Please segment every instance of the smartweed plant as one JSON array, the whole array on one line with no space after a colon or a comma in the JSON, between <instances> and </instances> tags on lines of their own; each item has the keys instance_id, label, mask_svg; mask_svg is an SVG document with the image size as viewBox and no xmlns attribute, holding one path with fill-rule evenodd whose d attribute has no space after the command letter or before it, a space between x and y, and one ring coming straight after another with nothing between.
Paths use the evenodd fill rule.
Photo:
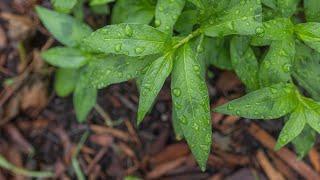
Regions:
<instances>
[{"instance_id":1,"label":"smartweed plant","mask_svg":"<svg viewBox=\"0 0 320 180\"><path fill-rule=\"evenodd\" d=\"M207 67L211 66L234 71L246 87L247 95L212 110L221 113L251 119L259 119L266 120L284 118L285 124L280 134L275 148L279 149L291 141L302 158L314 144L316 134L320 132L320 93L320 0L147 0L92 0L88 3L90 8L100 12L111 13L111 24L94 31L84 22L82 9L84 0L52 0L54 11L41 7L35 8L45 28L64 46L54 47L42 53L43 60L57 67L55 82L55 89L58 95L67 96L72 93L76 114L79 122L83 122L96 102L97 91L110 85L130 80L136 80L140 94L137 118L137 124L141 123L152 107L158 94L167 78L171 76L172 112L172 122L176 135L186 140L201 169L205 169L212 142L212 131L209 98L206 82ZM109 2L113 4L112 9L107 8Z\"/></svg>"}]
</instances>

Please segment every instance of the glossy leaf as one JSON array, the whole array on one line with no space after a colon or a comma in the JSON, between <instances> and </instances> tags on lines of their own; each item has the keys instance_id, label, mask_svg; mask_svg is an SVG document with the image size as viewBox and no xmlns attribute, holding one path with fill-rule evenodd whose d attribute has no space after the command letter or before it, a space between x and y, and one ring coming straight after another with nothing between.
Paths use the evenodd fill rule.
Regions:
<instances>
[{"instance_id":1,"label":"glossy leaf","mask_svg":"<svg viewBox=\"0 0 320 180\"><path fill-rule=\"evenodd\" d=\"M281 131L276 144L275 149L278 150L290 142L298 136L302 131L307 121L306 111L305 111L303 106L301 105L299 105L290 116L288 121L285 124Z\"/></svg>"},{"instance_id":2,"label":"glossy leaf","mask_svg":"<svg viewBox=\"0 0 320 180\"><path fill-rule=\"evenodd\" d=\"M55 47L41 53L43 59L51 65L63 68L78 68L84 65L88 62L89 58L88 55L87 55L79 50L74 48L62 47Z\"/></svg>"},{"instance_id":3,"label":"glossy leaf","mask_svg":"<svg viewBox=\"0 0 320 180\"><path fill-rule=\"evenodd\" d=\"M154 54L162 53L167 47L170 43L170 37L166 34L152 27L147 25L137 24L119 24L117 25L110 25L100 29L94 32L88 37L83 40L82 44L82 48L86 50L91 52L104 53L109 54L109 53L126 55L129 56L144 56Z\"/></svg>"},{"instance_id":4,"label":"glossy leaf","mask_svg":"<svg viewBox=\"0 0 320 180\"><path fill-rule=\"evenodd\" d=\"M59 68L55 73L54 89L58 96L63 97L65 97L69 95L74 91L75 87L78 77L79 73L78 73L77 69L69 69Z\"/></svg>"},{"instance_id":5,"label":"glossy leaf","mask_svg":"<svg viewBox=\"0 0 320 180\"><path fill-rule=\"evenodd\" d=\"M55 10L63 13L70 13L70 12L75 5L76 5L77 1L78 0L51 0L51 2Z\"/></svg>"},{"instance_id":6,"label":"glossy leaf","mask_svg":"<svg viewBox=\"0 0 320 180\"><path fill-rule=\"evenodd\" d=\"M200 74L200 65L194 53L188 43L183 46L176 51L177 55L172 73L172 78L171 91L174 105L173 107L179 119L180 125L184 136L191 148L191 150L202 170L204 170L206 166L206 161L207 161L211 146L211 121L209 107L209 100L208 91L205 83L205 79Z\"/></svg>"},{"instance_id":7,"label":"glossy leaf","mask_svg":"<svg viewBox=\"0 0 320 180\"><path fill-rule=\"evenodd\" d=\"M307 21L312 22L320 22L320 1L318 0L305 0L303 1L304 5L305 13Z\"/></svg>"},{"instance_id":8,"label":"glossy leaf","mask_svg":"<svg viewBox=\"0 0 320 180\"><path fill-rule=\"evenodd\" d=\"M79 21L68 15L60 13L55 12L39 6L37 6L36 9L37 13L45 27L46 27L55 38L63 44L67 46L73 46L71 47L77 46L80 41L91 33L91 28L85 24Z\"/></svg>"},{"instance_id":9,"label":"glossy leaf","mask_svg":"<svg viewBox=\"0 0 320 180\"><path fill-rule=\"evenodd\" d=\"M191 33L193 29L193 27L197 22L197 16L198 12L195 10L185 10L187 11L183 11L179 17L174 27L174 29L180 33L185 34Z\"/></svg>"},{"instance_id":10,"label":"glossy leaf","mask_svg":"<svg viewBox=\"0 0 320 180\"><path fill-rule=\"evenodd\" d=\"M280 83L272 86L263 88L252 92L238 99L232 101L221 106L216 108L215 111L223 114L234 115L246 118L253 119L272 119L279 118L283 116L292 112L297 104L297 99L294 90L293 85Z\"/></svg>"},{"instance_id":11,"label":"glossy leaf","mask_svg":"<svg viewBox=\"0 0 320 180\"><path fill-rule=\"evenodd\" d=\"M162 57L161 57L154 61L150 66L145 74L140 87L140 95L138 113L138 123L139 125L142 121L147 112L149 111L153 104L165 81L170 74L172 69L173 64L172 55L167 55Z\"/></svg>"},{"instance_id":12,"label":"glossy leaf","mask_svg":"<svg viewBox=\"0 0 320 180\"><path fill-rule=\"evenodd\" d=\"M250 39L247 37L239 37L235 36L231 41L230 49L231 59L232 65L234 69L238 76L250 91L253 90L257 90L259 87L259 79L258 77L259 65L254 53L250 46L249 47Z\"/></svg>"},{"instance_id":13,"label":"glossy leaf","mask_svg":"<svg viewBox=\"0 0 320 180\"><path fill-rule=\"evenodd\" d=\"M263 4L270 8L275 9L277 8L277 1L275 0L261 0L262 4Z\"/></svg>"},{"instance_id":14,"label":"glossy leaf","mask_svg":"<svg viewBox=\"0 0 320 180\"><path fill-rule=\"evenodd\" d=\"M270 86L270 85L282 82L287 82L291 80L291 75L290 77L292 67L292 63L294 59L295 51L295 47L294 40L292 39L286 39L288 40L278 41L274 41L271 45L271 46L260 67L259 74L260 85L263 87Z\"/></svg>"},{"instance_id":15,"label":"glossy leaf","mask_svg":"<svg viewBox=\"0 0 320 180\"><path fill-rule=\"evenodd\" d=\"M299 158L301 159L306 155L307 155L315 143L316 139L316 133L310 126L306 125L303 130L292 142L294 146Z\"/></svg>"},{"instance_id":16,"label":"glossy leaf","mask_svg":"<svg viewBox=\"0 0 320 180\"><path fill-rule=\"evenodd\" d=\"M277 0L277 5L283 17L289 17L291 16L296 12L298 4L299 4L300 0Z\"/></svg>"},{"instance_id":17,"label":"glossy leaf","mask_svg":"<svg viewBox=\"0 0 320 180\"><path fill-rule=\"evenodd\" d=\"M210 64L217 67L221 69L231 70L233 69L231 61L230 52L230 39L224 38L215 38L213 42L211 44L211 49L212 56L210 60L209 61Z\"/></svg>"},{"instance_id":18,"label":"glossy leaf","mask_svg":"<svg viewBox=\"0 0 320 180\"><path fill-rule=\"evenodd\" d=\"M262 15L262 9L260 0L248 0L246 1L244 0L234 6L227 9L220 14L218 18L214 17L210 20L208 24L203 27L205 35L213 37L222 36L234 34L245 35L252 35L260 32L261 27Z\"/></svg>"},{"instance_id":19,"label":"glossy leaf","mask_svg":"<svg viewBox=\"0 0 320 180\"><path fill-rule=\"evenodd\" d=\"M90 0L90 6L94 6L107 4L108 3L116 1L114 0Z\"/></svg>"},{"instance_id":20,"label":"glossy leaf","mask_svg":"<svg viewBox=\"0 0 320 180\"><path fill-rule=\"evenodd\" d=\"M96 59L89 62L87 69L87 76L89 80L89 84L94 87L98 89L106 87L112 84L117 83L123 82L137 77L142 73L147 70L148 65L150 65L158 57L154 56L150 56L137 58L132 57L120 56L109 55L109 56L102 58Z\"/></svg>"},{"instance_id":21,"label":"glossy leaf","mask_svg":"<svg viewBox=\"0 0 320 180\"><path fill-rule=\"evenodd\" d=\"M304 88L311 96L313 98L316 100L320 101L320 70L319 72L320 66L320 54L306 46L302 44L298 44L297 48L296 49L297 51L295 61L293 67L293 77L297 80L298 84Z\"/></svg>"},{"instance_id":22,"label":"glossy leaf","mask_svg":"<svg viewBox=\"0 0 320 180\"><path fill-rule=\"evenodd\" d=\"M303 98L303 102L302 102L306 110L305 114L307 121L307 122L310 126L311 127L319 133L320 133L320 103L314 101L314 100L307 98Z\"/></svg>"},{"instance_id":23,"label":"glossy leaf","mask_svg":"<svg viewBox=\"0 0 320 180\"><path fill-rule=\"evenodd\" d=\"M320 52L320 23L312 22L308 22L310 23L303 23L296 25L295 29L298 36L303 42L312 48L319 52Z\"/></svg>"},{"instance_id":24,"label":"glossy leaf","mask_svg":"<svg viewBox=\"0 0 320 180\"><path fill-rule=\"evenodd\" d=\"M127 23L149 24L153 18L154 17L155 5L146 0L117 0L117 1L114 8L113 7L112 20L112 24Z\"/></svg>"},{"instance_id":25,"label":"glossy leaf","mask_svg":"<svg viewBox=\"0 0 320 180\"><path fill-rule=\"evenodd\" d=\"M155 24L157 28L158 29L169 34L172 34L173 29L174 25L175 24L183 9L185 4L185 0L158 0L157 3L155 14Z\"/></svg>"},{"instance_id":26,"label":"glossy leaf","mask_svg":"<svg viewBox=\"0 0 320 180\"><path fill-rule=\"evenodd\" d=\"M294 30L294 26L291 21L290 19L284 18L277 18L263 23L263 26L259 31L253 38L251 44L258 46L261 46L270 45L272 41L280 41L292 38L293 36Z\"/></svg>"},{"instance_id":27,"label":"glossy leaf","mask_svg":"<svg viewBox=\"0 0 320 180\"><path fill-rule=\"evenodd\" d=\"M73 102L77 119L80 122L84 122L86 119L91 110L94 106L96 104L97 94L97 90L91 86L88 86L89 83L87 77L84 75L82 75L77 83L74 94L73 98ZM86 74L83 72L81 72L81 74Z\"/></svg>"}]
</instances>

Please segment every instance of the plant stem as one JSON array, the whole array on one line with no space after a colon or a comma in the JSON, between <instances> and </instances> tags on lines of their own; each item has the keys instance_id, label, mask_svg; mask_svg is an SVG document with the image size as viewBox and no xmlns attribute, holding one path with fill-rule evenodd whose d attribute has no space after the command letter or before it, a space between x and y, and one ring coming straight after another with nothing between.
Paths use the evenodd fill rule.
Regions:
<instances>
[{"instance_id":1,"label":"plant stem","mask_svg":"<svg viewBox=\"0 0 320 180\"><path fill-rule=\"evenodd\" d=\"M202 34L202 28L201 30L200 28L196 30L191 33L186 37L177 43L173 48L174 49L176 49L188 42L195 37L200 36L198 35Z\"/></svg>"},{"instance_id":2,"label":"plant stem","mask_svg":"<svg viewBox=\"0 0 320 180\"><path fill-rule=\"evenodd\" d=\"M45 171L32 171L18 167L14 165L8 161L2 156L0 154L0 167L8 170L14 173L15 174L23 175L23 176L39 178L45 178L52 177L55 175L51 172Z\"/></svg>"}]
</instances>

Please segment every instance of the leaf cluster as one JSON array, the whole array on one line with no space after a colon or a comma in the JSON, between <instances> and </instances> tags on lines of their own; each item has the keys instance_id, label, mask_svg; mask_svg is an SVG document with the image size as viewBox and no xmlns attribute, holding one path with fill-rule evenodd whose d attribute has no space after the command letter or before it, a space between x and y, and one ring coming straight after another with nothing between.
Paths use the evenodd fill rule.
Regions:
<instances>
[{"instance_id":1,"label":"leaf cluster","mask_svg":"<svg viewBox=\"0 0 320 180\"><path fill-rule=\"evenodd\" d=\"M57 67L55 83L55 88L58 95L67 96L73 93L74 104L78 120L82 123L96 102L98 90L113 84L135 79L139 88L140 96L136 123L140 124L151 109L166 79L171 78L172 110L172 122L177 136L186 140L200 167L204 170L210 152L212 140L212 132L209 96L206 81L207 66L211 66L234 71L246 87L248 94L213 110L222 113L252 119L276 119L284 117L286 122L280 134L276 147L278 149L292 141L302 157L314 143L316 131L320 133L320 105L317 101L320 97L320 22L320 1L316 0L153 0L116 0L111 11L111 24L93 31L87 24L82 21L81 10L85 2L81 0L64 1L52 0L54 11L41 7L35 8L43 24L63 46L52 48L42 53L43 59L50 64ZM89 7L107 7L112 0L89 0Z\"/></svg>"}]
</instances>

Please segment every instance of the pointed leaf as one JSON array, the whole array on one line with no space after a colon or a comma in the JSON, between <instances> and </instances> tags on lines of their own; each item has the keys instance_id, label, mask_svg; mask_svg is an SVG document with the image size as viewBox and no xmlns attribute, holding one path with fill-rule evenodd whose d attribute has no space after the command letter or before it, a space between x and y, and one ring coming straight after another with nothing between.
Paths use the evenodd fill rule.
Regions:
<instances>
[{"instance_id":1,"label":"pointed leaf","mask_svg":"<svg viewBox=\"0 0 320 180\"><path fill-rule=\"evenodd\" d=\"M317 52L302 44L298 44L296 50L297 50L296 57L293 68L293 77L296 79L300 86L302 86L311 96L313 98L316 100L320 101L320 70L319 72L320 66L320 53Z\"/></svg>"},{"instance_id":2,"label":"pointed leaf","mask_svg":"<svg viewBox=\"0 0 320 180\"><path fill-rule=\"evenodd\" d=\"M65 97L69 95L74 91L75 87L78 77L79 73L78 73L77 69L70 69L58 68L56 72L55 73L54 89L58 96L63 97Z\"/></svg>"},{"instance_id":3,"label":"pointed leaf","mask_svg":"<svg viewBox=\"0 0 320 180\"><path fill-rule=\"evenodd\" d=\"M274 84L282 82L288 82L291 78L290 73L291 75L291 68L295 53L295 47L294 40L292 39L286 39L288 40L279 41L275 41L272 43L270 48L266 56L261 64L259 72L260 85L264 87Z\"/></svg>"},{"instance_id":4,"label":"pointed leaf","mask_svg":"<svg viewBox=\"0 0 320 180\"><path fill-rule=\"evenodd\" d=\"M305 102L303 102L305 106L306 111L305 114L307 121L307 122L310 126L311 127L319 133L320 133L320 103L316 102L313 100L308 98L304 98L303 101Z\"/></svg>"},{"instance_id":5,"label":"pointed leaf","mask_svg":"<svg viewBox=\"0 0 320 180\"><path fill-rule=\"evenodd\" d=\"M173 101L174 106L173 107L179 119L182 131L191 149L191 150L202 170L204 170L206 165L211 146L211 138L212 134L211 129L211 121L209 107L209 98L205 80L200 74L200 65L194 53L189 44L185 44L184 46L178 49L172 74L172 86L171 84Z\"/></svg>"},{"instance_id":6,"label":"pointed leaf","mask_svg":"<svg viewBox=\"0 0 320 180\"><path fill-rule=\"evenodd\" d=\"M304 1L304 6L306 18L308 22L320 22L320 1L318 0L304 0L303 3Z\"/></svg>"},{"instance_id":7,"label":"pointed leaf","mask_svg":"<svg viewBox=\"0 0 320 180\"><path fill-rule=\"evenodd\" d=\"M84 37L88 36L91 32L92 31L90 27L68 15L60 13L55 12L39 6L37 6L36 9L37 13L40 17L41 21L54 37L63 44L69 46L76 46Z\"/></svg>"},{"instance_id":8,"label":"pointed leaf","mask_svg":"<svg viewBox=\"0 0 320 180\"><path fill-rule=\"evenodd\" d=\"M250 39L247 37L243 37L235 36L231 41L230 49L231 59L232 65L234 69L238 76L250 91L255 90L259 88L259 84L258 73L259 65L254 53L250 46L249 47Z\"/></svg>"},{"instance_id":9,"label":"pointed leaf","mask_svg":"<svg viewBox=\"0 0 320 180\"><path fill-rule=\"evenodd\" d=\"M316 133L310 126L306 125L303 130L292 142L294 146L299 158L301 159L306 155L307 155L312 148L315 143L316 139Z\"/></svg>"},{"instance_id":10,"label":"pointed leaf","mask_svg":"<svg viewBox=\"0 0 320 180\"><path fill-rule=\"evenodd\" d=\"M144 0L117 0L112 12L112 24L127 23L131 23L148 24L150 23L154 16L155 6L148 1Z\"/></svg>"},{"instance_id":11,"label":"pointed leaf","mask_svg":"<svg viewBox=\"0 0 320 180\"><path fill-rule=\"evenodd\" d=\"M82 44L82 48L86 50L91 52L104 53L108 54L110 53L117 54L121 54L129 56L144 56L152 54L162 53L164 50L170 43L170 37L166 34L152 27L147 25L137 24L120 24L116 25L110 25L100 29L94 32L88 37L84 40Z\"/></svg>"},{"instance_id":12,"label":"pointed leaf","mask_svg":"<svg viewBox=\"0 0 320 180\"><path fill-rule=\"evenodd\" d=\"M89 59L88 55L87 55L79 50L74 48L62 47L55 47L41 53L43 59L51 65L63 68L78 68L86 64Z\"/></svg>"},{"instance_id":13,"label":"pointed leaf","mask_svg":"<svg viewBox=\"0 0 320 180\"><path fill-rule=\"evenodd\" d=\"M173 27L181 13L182 9L183 9L185 4L185 0L173 0L175 1L169 0L158 0L157 3L155 17L155 25L157 26L157 30L158 29L169 34L172 34L173 28Z\"/></svg>"},{"instance_id":14,"label":"pointed leaf","mask_svg":"<svg viewBox=\"0 0 320 180\"><path fill-rule=\"evenodd\" d=\"M90 86L88 86L88 79L85 77L87 76L81 76L78 81L76 86L73 98L73 102L76 114L77 120L80 122L84 122L86 119L91 110L94 106L96 104L97 94L97 90L94 88ZM85 74L83 71L81 74Z\"/></svg>"},{"instance_id":15,"label":"pointed leaf","mask_svg":"<svg viewBox=\"0 0 320 180\"><path fill-rule=\"evenodd\" d=\"M291 16L296 12L298 4L299 4L300 0L277 0L277 5L283 17L289 17Z\"/></svg>"},{"instance_id":16,"label":"pointed leaf","mask_svg":"<svg viewBox=\"0 0 320 180\"><path fill-rule=\"evenodd\" d=\"M51 0L51 2L55 10L59 12L66 13L70 13L70 12L75 5L76 5L77 1L77 0Z\"/></svg>"},{"instance_id":17,"label":"pointed leaf","mask_svg":"<svg viewBox=\"0 0 320 180\"><path fill-rule=\"evenodd\" d=\"M153 104L165 81L171 72L172 68L172 56L171 54L161 57L153 62L150 66L145 74L140 87L140 97L139 101L138 118L138 123L139 125L142 121L147 112L149 111Z\"/></svg>"},{"instance_id":18,"label":"pointed leaf","mask_svg":"<svg viewBox=\"0 0 320 180\"><path fill-rule=\"evenodd\" d=\"M158 57L156 56L148 56L140 58L129 57L117 55L118 56L110 55L109 56L90 61L87 68L87 76L89 80L89 84L98 89L106 87L112 84L117 83L123 82L137 77L146 70L149 65Z\"/></svg>"},{"instance_id":19,"label":"pointed leaf","mask_svg":"<svg viewBox=\"0 0 320 180\"><path fill-rule=\"evenodd\" d=\"M306 116L306 112L303 107L304 106L298 106L290 116L288 121L285 124L281 131L276 144L275 149L278 150L290 142L300 134L304 128L305 125L307 121Z\"/></svg>"},{"instance_id":20,"label":"pointed leaf","mask_svg":"<svg viewBox=\"0 0 320 180\"><path fill-rule=\"evenodd\" d=\"M204 33L208 36L215 37L220 36L224 36L233 34L246 35L251 35L259 32L261 28L262 14L262 9L260 0L248 0L246 1L241 1L234 6L228 9L219 16L218 18L214 17L210 20L208 25L204 26Z\"/></svg>"},{"instance_id":21,"label":"pointed leaf","mask_svg":"<svg viewBox=\"0 0 320 180\"><path fill-rule=\"evenodd\" d=\"M221 106L216 108L215 111L224 114L232 115L236 115L242 117L252 119L272 119L279 118L293 111L297 104L297 101L294 88L291 84L285 84L281 83L279 84L273 85L269 87L263 88L252 92L238 99L232 101Z\"/></svg>"},{"instance_id":22,"label":"pointed leaf","mask_svg":"<svg viewBox=\"0 0 320 180\"><path fill-rule=\"evenodd\" d=\"M297 24L295 28L297 34L300 39L306 44L317 51L320 52L320 23L312 22L308 22L310 23L305 23Z\"/></svg>"},{"instance_id":23,"label":"pointed leaf","mask_svg":"<svg viewBox=\"0 0 320 180\"><path fill-rule=\"evenodd\" d=\"M272 41L280 41L284 39L287 39L292 38L294 31L294 26L290 19L286 18L277 18L263 23L263 26L259 31L253 38L251 43L252 45L261 46L270 45Z\"/></svg>"}]
</instances>

